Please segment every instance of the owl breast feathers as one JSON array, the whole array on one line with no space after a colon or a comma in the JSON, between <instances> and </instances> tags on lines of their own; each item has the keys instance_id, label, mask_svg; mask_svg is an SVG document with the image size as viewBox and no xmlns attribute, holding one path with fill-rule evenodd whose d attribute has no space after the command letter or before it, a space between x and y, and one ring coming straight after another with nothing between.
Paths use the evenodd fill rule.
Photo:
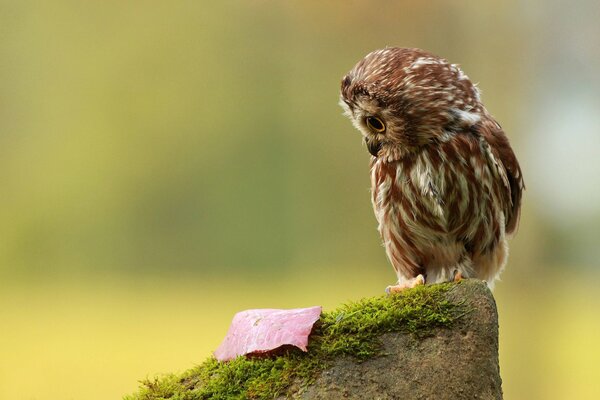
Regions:
<instances>
[{"instance_id":1,"label":"owl breast feathers","mask_svg":"<svg viewBox=\"0 0 600 400\"><path fill-rule=\"evenodd\" d=\"M479 91L457 65L419 49L388 48L367 54L342 80L340 103L348 116L361 133L371 156L371 174L372 202L387 255L398 276L398 284L391 288L399 290L421 283L434 283L452 280L458 276L484 279L491 287L504 267L508 256L507 236L515 232L519 220L521 197L524 185L519 164L502 129L481 103Z\"/></svg>"}]
</instances>

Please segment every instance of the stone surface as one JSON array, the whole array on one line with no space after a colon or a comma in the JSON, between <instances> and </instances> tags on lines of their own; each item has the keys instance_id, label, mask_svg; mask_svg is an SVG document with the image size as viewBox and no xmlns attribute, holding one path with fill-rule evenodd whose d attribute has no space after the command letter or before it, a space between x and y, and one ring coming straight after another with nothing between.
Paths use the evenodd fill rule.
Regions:
<instances>
[{"instance_id":1,"label":"stone surface","mask_svg":"<svg viewBox=\"0 0 600 400\"><path fill-rule=\"evenodd\" d=\"M464 281L448 294L453 300L462 302L468 312L450 329L438 329L430 337L419 339L410 334L389 333L382 336L386 354L360 363L349 357L343 357L334 361L332 366L323 372L313 385L292 397L300 399L437 399L502 399L501 381L498 360L498 321L495 300L484 282L473 280Z\"/></svg>"}]
</instances>

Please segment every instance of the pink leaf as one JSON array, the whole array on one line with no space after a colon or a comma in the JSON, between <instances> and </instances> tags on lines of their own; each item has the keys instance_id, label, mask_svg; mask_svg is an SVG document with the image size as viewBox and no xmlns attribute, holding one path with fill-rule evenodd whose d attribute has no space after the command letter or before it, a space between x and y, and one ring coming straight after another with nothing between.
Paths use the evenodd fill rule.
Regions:
<instances>
[{"instance_id":1,"label":"pink leaf","mask_svg":"<svg viewBox=\"0 0 600 400\"><path fill-rule=\"evenodd\" d=\"M225 338L214 354L218 361L227 361L241 355L271 351L285 345L293 345L307 352L308 337L314 324L319 319L322 309L321 305L314 307L285 310L279 309L253 309L240 312L235 315Z\"/></svg>"}]
</instances>

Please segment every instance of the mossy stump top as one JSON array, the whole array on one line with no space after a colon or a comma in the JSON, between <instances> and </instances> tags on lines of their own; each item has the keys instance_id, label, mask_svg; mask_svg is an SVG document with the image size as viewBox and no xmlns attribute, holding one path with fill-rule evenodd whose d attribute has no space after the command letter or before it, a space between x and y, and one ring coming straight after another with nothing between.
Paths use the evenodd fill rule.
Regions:
<instances>
[{"instance_id":1,"label":"mossy stump top","mask_svg":"<svg viewBox=\"0 0 600 400\"><path fill-rule=\"evenodd\" d=\"M266 357L240 357L225 364L212 358L186 372L143 381L138 392L124 398L128 400L275 399L502 399L502 393L498 362L498 323L495 302L485 283L477 280L464 280L460 282L419 287L392 296L371 298L343 306L334 311L323 313L310 338L308 354L295 349L282 349L278 354Z\"/></svg>"}]
</instances>

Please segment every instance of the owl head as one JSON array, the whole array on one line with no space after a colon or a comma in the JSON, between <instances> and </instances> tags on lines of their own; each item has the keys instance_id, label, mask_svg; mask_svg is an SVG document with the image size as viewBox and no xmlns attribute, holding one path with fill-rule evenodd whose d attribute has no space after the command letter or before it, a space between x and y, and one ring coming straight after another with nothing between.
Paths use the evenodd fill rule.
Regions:
<instances>
[{"instance_id":1,"label":"owl head","mask_svg":"<svg viewBox=\"0 0 600 400\"><path fill-rule=\"evenodd\" d=\"M439 141L447 140L451 133L477 123L484 109L481 103L478 90L458 66L420 49L410 48L387 48L369 53L342 79L340 103L347 115L363 136L369 152L375 157L382 157L390 161L398 159L410 152L418 151L420 147Z\"/></svg>"}]
</instances>

